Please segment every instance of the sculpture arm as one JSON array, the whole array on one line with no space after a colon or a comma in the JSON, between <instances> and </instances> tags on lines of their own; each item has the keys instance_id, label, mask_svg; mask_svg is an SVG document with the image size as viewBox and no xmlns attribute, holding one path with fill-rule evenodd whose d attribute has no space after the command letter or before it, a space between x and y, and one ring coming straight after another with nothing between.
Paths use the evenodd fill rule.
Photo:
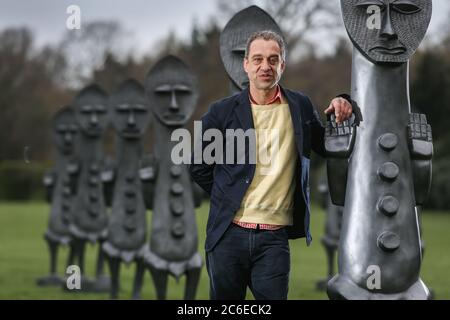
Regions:
<instances>
[{"instance_id":1,"label":"sculpture arm","mask_svg":"<svg viewBox=\"0 0 450 320\"><path fill-rule=\"evenodd\" d=\"M71 160L67 166L66 168L69 178L70 187L72 196L73 194L74 196L77 192L78 176L79 178L80 167L79 163L75 160Z\"/></svg>"},{"instance_id":2,"label":"sculpture arm","mask_svg":"<svg viewBox=\"0 0 450 320\"><path fill-rule=\"evenodd\" d=\"M146 207L149 210L153 209L153 202L155 191L155 184L157 175L158 167L158 162L153 156L149 155L142 158L141 167L139 171L139 176L141 180L143 197Z\"/></svg>"},{"instance_id":3,"label":"sculpture arm","mask_svg":"<svg viewBox=\"0 0 450 320\"><path fill-rule=\"evenodd\" d=\"M335 116L332 114L328 116L325 132L325 146L327 161L327 173L329 190L332 202L336 205L343 206L345 202L345 196L347 181L348 163L354 146L356 135L356 129L355 114L350 119L338 124L335 120Z\"/></svg>"},{"instance_id":4,"label":"sculpture arm","mask_svg":"<svg viewBox=\"0 0 450 320\"><path fill-rule=\"evenodd\" d=\"M211 192L214 180L214 173L215 163L211 164L205 163L202 155L204 150L210 142L205 142L202 138L205 132L209 129L220 129L218 118L215 113L215 105L213 104L205 115L201 118L202 124L202 132L201 137L198 137L198 140L194 141L194 151L191 156L191 163L189 167L190 174L192 178L207 194L211 194ZM200 155L201 159L196 159L196 154Z\"/></svg>"},{"instance_id":5,"label":"sculpture arm","mask_svg":"<svg viewBox=\"0 0 450 320\"><path fill-rule=\"evenodd\" d=\"M111 159L107 159L106 163L105 163L103 171L101 173L101 178L103 186L103 193L105 201L105 203L108 207L112 206L114 187L116 175L115 165L113 161Z\"/></svg>"},{"instance_id":6,"label":"sculpture arm","mask_svg":"<svg viewBox=\"0 0 450 320\"><path fill-rule=\"evenodd\" d=\"M431 127L427 122L426 116L423 114L411 113L407 131L408 131L408 141L412 164L413 177L416 205L422 205L426 200L428 196L431 184L432 164L433 148Z\"/></svg>"},{"instance_id":7,"label":"sculpture arm","mask_svg":"<svg viewBox=\"0 0 450 320\"><path fill-rule=\"evenodd\" d=\"M44 173L42 182L46 189L46 199L49 204L52 200L52 197L55 183L57 178L57 176L56 172L52 169L48 170Z\"/></svg>"}]
</instances>

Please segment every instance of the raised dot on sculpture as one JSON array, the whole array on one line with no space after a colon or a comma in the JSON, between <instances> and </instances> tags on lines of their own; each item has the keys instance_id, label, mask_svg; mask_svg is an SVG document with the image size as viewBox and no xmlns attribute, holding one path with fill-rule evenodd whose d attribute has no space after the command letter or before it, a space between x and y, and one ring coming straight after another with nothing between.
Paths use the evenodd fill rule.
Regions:
<instances>
[{"instance_id":1,"label":"raised dot on sculpture","mask_svg":"<svg viewBox=\"0 0 450 320\"><path fill-rule=\"evenodd\" d=\"M180 183L176 182L172 184L171 188L171 192L175 195L179 195L183 193L184 189L183 185Z\"/></svg>"},{"instance_id":2,"label":"raised dot on sculpture","mask_svg":"<svg viewBox=\"0 0 450 320\"><path fill-rule=\"evenodd\" d=\"M136 228L136 226L135 219L134 219L130 217L126 219L125 220L123 225L125 230L129 232L133 232Z\"/></svg>"},{"instance_id":3,"label":"raised dot on sculpture","mask_svg":"<svg viewBox=\"0 0 450 320\"><path fill-rule=\"evenodd\" d=\"M378 170L378 175L384 180L388 181L392 181L396 179L399 173L399 168L395 163L391 162L385 162Z\"/></svg>"},{"instance_id":4,"label":"raised dot on sculpture","mask_svg":"<svg viewBox=\"0 0 450 320\"><path fill-rule=\"evenodd\" d=\"M182 215L184 211L184 207L182 203L177 202L173 202L170 204L171 212L176 216L180 216Z\"/></svg>"},{"instance_id":5,"label":"raised dot on sculpture","mask_svg":"<svg viewBox=\"0 0 450 320\"><path fill-rule=\"evenodd\" d=\"M380 147L386 151L389 151L394 150L398 143L398 139L396 135L391 133L388 133L381 135L378 141Z\"/></svg>"},{"instance_id":6,"label":"raised dot on sculpture","mask_svg":"<svg viewBox=\"0 0 450 320\"><path fill-rule=\"evenodd\" d=\"M170 172L173 178L174 177L178 177L180 176L182 172L182 168L179 166L173 166L170 168Z\"/></svg>"},{"instance_id":7,"label":"raised dot on sculpture","mask_svg":"<svg viewBox=\"0 0 450 320\"><path fill-rule=\"evenodd\" d=\"M400 245L400 239L398 235L394 233L389 231L386 231L379 235L379 236L377 240L377 244L383 251L390 252L395 251Z\"/></svg>"},{"instance_id":8,"label":"raised dot on sculpture","mask_svg":"<svg viewBox=\"0 0 450 320\"><path fill-rule=\"evenodd\" d=\"M71 189L68 187L64 187L63 190L63 196L66 197L70 196L71 194Z\"/></svg>"},{"instance_id":9,"label":"raised dot on sculpture","mask_svg":"<svg viewBox=\"0 0 450 320\"><path fill-rule=\"evenodd\" d=\"M99 216L99 211L95 209L92 208L88 210L89 216L94 217L94 218Z\"/></svg>"},{"instance_id":10,"label":"raised dot on sculpture","mask_svg":"<svg viewBox=\"0 0 450 320\"><path fill-rule=\"evenodd\" d=\"M379 211L388 216L392 216L396 214L399 208L399 201L393 196L383 196L379 201L377 207Z\"/></svg>"},{"instance_id":11,"label":"raised dot on sculpture","mask_svg":"<svg viewBox=\"0 0 450 320\"><path fill-rule=\"evenodd\" d=\"M173 225L171 232L172 230L172 235L177 238L180 238L184 236L185 232L185 228L183 223L179 221Z\"/></svg>"},{"instance_id":12,"label":"raised dot on sculpture","mask_svg":"<svg viewBox=\"0 0 450 320\"><path fill-rule=\"evenodd\" d=\"M100 199L99 198L97 195L93 194L92 193L89 197L90 202L96 202Z\"/></svg>"},{"instance_id":13,"label":"raised dot on sculpture","mask_svg":"<svg viewBox=\"0 0 450 320\"><path fill-rule=\"evenodd\" d=\"M89 180L89 185L92 186L97 186L99 183L99 179L95 177L91 177Z\"/></svg>"},{"instance_id":14,"label":"raised dot on sculpture","mask_svg":"<svg viewBox=\"0 0 450 320\"><path fill-rule=\"evenodd\" d=\"M125 191L125 195L126 197L131 198L135 197L136 194L134 190L128 189L126 190Z\"/></svg>"},{"instance_id":15,"label":"raised dot on sculpture","mask_svg":"<svg viewBox=\"0 0 450 320\"><path fill-rule=\"evenodd\" d=\"M99 166L95 164L92 164L89 169L90 172L93 173L98 173L99 171Z\"/></svg>"}]
</instances>

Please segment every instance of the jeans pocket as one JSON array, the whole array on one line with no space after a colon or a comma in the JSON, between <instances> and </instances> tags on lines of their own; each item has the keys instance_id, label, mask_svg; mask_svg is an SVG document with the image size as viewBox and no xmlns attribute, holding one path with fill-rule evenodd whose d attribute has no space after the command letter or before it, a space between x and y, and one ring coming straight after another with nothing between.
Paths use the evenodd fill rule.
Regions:
<instances>
[{"instance_id":1,"label":"jeans pocket","mask_svg":"<svg viewBox=\"0 0 450 320\"><path fill-rule=\"evenodd\" d=\"M279 228L281 229L273 230L269 230L269 232L272 236L278 240L284 241L288 241L288 236L286 228Z\"/></svg>"}]
</instances>

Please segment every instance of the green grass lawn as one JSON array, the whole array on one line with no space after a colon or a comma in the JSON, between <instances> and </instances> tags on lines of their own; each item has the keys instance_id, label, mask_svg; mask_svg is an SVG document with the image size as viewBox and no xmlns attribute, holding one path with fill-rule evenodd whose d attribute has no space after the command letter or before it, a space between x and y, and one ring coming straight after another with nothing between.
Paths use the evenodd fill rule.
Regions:
<instances>
[{"instance_id":1,"label":"green grass lawn","mask_svg":"<svg viewBox=\"0 0 450 320\"><path fill-rule=\"evenodd\" d=\"M36 286L35 279L48 273L48 254L46 244L42 236L46 228L49 206L44 203L2 203L0 207L0 299L108 299L108 294L96 294L64 292L59 288L44 288ZM289 299L327 299L326 293L315 290L316 281L323 278L326 274L325 259L325 254L320 242L323 230L324 212L313 206L312 225L312 232L314 240L310 248L306 247L304 239L291 241L291 273ZM441 212L425 213L422 220L424 236L426 247L424 260L421 274L425 283L434 290L437 299L450 299L450 229L450 214ZM127 267L123 265L121 272L121 287L120 298L127 299L131 296L131 288L134 271L134 266ZM203 246L205 238L205 227L209 203L205 203L198 211L197 219L199 232L199 251L204 256ZM177 283L172 277L168 286L168 299L182 299L184 287L184 277ZM87 276L92 276L94 272L97 247L88 246L86 268ZM205 269L203 269L197 295L198 299L208 299L208 277ZM155 299L155 293L150 275L146 272L142 299ZM59 254L59 272L63 273L68 252L68 248L61 248ZM248 292L248 299L253 298Z\"/></svg>"}]
</instances>

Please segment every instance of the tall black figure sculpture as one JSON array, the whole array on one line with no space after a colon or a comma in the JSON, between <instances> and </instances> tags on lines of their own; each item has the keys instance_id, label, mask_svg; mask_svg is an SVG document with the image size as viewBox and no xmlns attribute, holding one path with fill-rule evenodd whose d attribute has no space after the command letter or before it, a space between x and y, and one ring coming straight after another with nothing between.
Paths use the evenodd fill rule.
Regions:
<instances>
[{"instance_id":1,"label":"tall black figure sculpture","mask_svg":"<svg viewBox=\"0 0 450 320\"><path fill-rule=\"evenodd\" d=\"M341 226L343 210L342 206L337 206L332 203L327 184L326 182L319 183L319 190L322 200L322 206L326 212L324 236L322 236L321 241L326 253L327 263L327 278L320 280L316 283L316 288L319 290L326 290L328 282L334 275L335 254L338 248Z\"/></svg>"},{"instance_id":2,"label":"tall black figure sculpture","mask_svg":"<svg viewBox=\"0 0 450 320\"><path fill-rule=\"evenodd\" d=\"M185 299L194 299L200 275L202 264L202 260L197 250L198 244L193 185L186 165L173 163L171 156L172 149L178 142L170 140L172 133L177 129L184 128L194 111L198 95L196 77L181 60L173 56L167 56L158 62L147 75L145 85L146 93L155 118L155 154L157 161L155 191L150 242L143 256L145 263L150 269L156 287L158 299L165 299L166 295L168 274L172 275L178 279L181 275L186 274Z\"/></svg>"},{"instance_id":3,"label":"tall black figure sculpture","mask_svg":"<svg viewBox=\"0 0 450 320\"><path fill-rule=\"evenodd\" d=\"M150 111L145 96L144 88L134 80L127 80L118 87L117 91L110 97L110 105L111 119L116 135L116 148L117 162L110 178L114 183L112 207L109 223L107 240L103 244L103 249L108 258L111 274L111 298L117 298L119 289L119 275L121 260L127 264L136 261L136 271L132 298L139 299L145 269L142 260L138 258L140 252L146 244L146 209L150 203L151 192L143 192L149 190L144 188L145 184L150 184L154 176L152 167L144 168L142 138L146 131L150 120Z\"/></svg>"},{"instance_id":4,"label":"tall black figure sculpture","mask_svg":"<svg viewBox=\"0 0 450 320\"><path fill-rule=\"evenodd\" d=\"M73 245L80 269L82 273L81 289L91 291L109 291L109 277L104 276L104 256L100 247L99 251L96 270L96 280L93 284L84 277L84 258L86 241L101 243L106 237L108 221L102 179L102 172L104 168L104 160L102 142L102 136L108 123L107 102L107 95L98 85L90 85L79 92L73 101L73 105L80 131L77 149L78 166L77 170L76 195L73 204L73 218L69 227L70 231L74 238Z\"/></svg>"},{"instance_id":5,"label":"tall black figure sculpture","mask_svg":"<svg viewBox=\"0 0 450 320\"><path fill-rule=\"evenodd\" d=\"M71 237L69 231L69 225L71 218L71 214L74 189L71 183L72 179L70 178L71 170L74 165L74 151L78 127L74 113L71 107L66 106L56 113L53 120L53 132L54 142L56 146L56 156L54 168L44 175L44 184L47 188L47 198L51 202L50 213L47 230L44 237L48 244L50 256L50 275L37 279L37 284L41 286L60 286L65 283L64 279L57 274L57 253L59 245L68 245L71 241ZM68 263L72 265L73 255L73 251L71 250Z\"/></svg>"},{"instance_id":6,"label":"tall black figure sculpture","mask_svg":"<svg viewBox=\"0 0 450 320\"><path fill-rule=\"evenodd\" d=\"M269 14L260 8L253 5L235 14L225 26L220 36L220 55L227 73L231 81L230 89L232 93L238 92L248 86L249 81L246 73L243 67L243 60L245 55L246 43L251 34L258 31L270 30L282 35L280 28Z\"/></svg>"},{"instance_id":7,"label":"tall black figure sculpture","mask_svg":"<svg viewBox=\"0 0 450 320\"><path fill-rule=\"evenodd\" d=\"M430 128L424 115L411 113L409 104L408 61L425 35L431 17L432 1L373 1L341 0L342 13L347 31L354 45L352 73L352 97L360 106L363 120L358 127L345 125L337 125L332 121L328 123L326 145L329 157L329 180L331 195L335 204L345 205L338 259L339 273L328 283L328 296L333 299L428 299L429 291L419 276L422 256L417 207L426 200L431 180L431 161L433 149ZM378 6L381 17L380 29L368 27L374 12L370 5Z\"/></svg>"}]
</instances>

